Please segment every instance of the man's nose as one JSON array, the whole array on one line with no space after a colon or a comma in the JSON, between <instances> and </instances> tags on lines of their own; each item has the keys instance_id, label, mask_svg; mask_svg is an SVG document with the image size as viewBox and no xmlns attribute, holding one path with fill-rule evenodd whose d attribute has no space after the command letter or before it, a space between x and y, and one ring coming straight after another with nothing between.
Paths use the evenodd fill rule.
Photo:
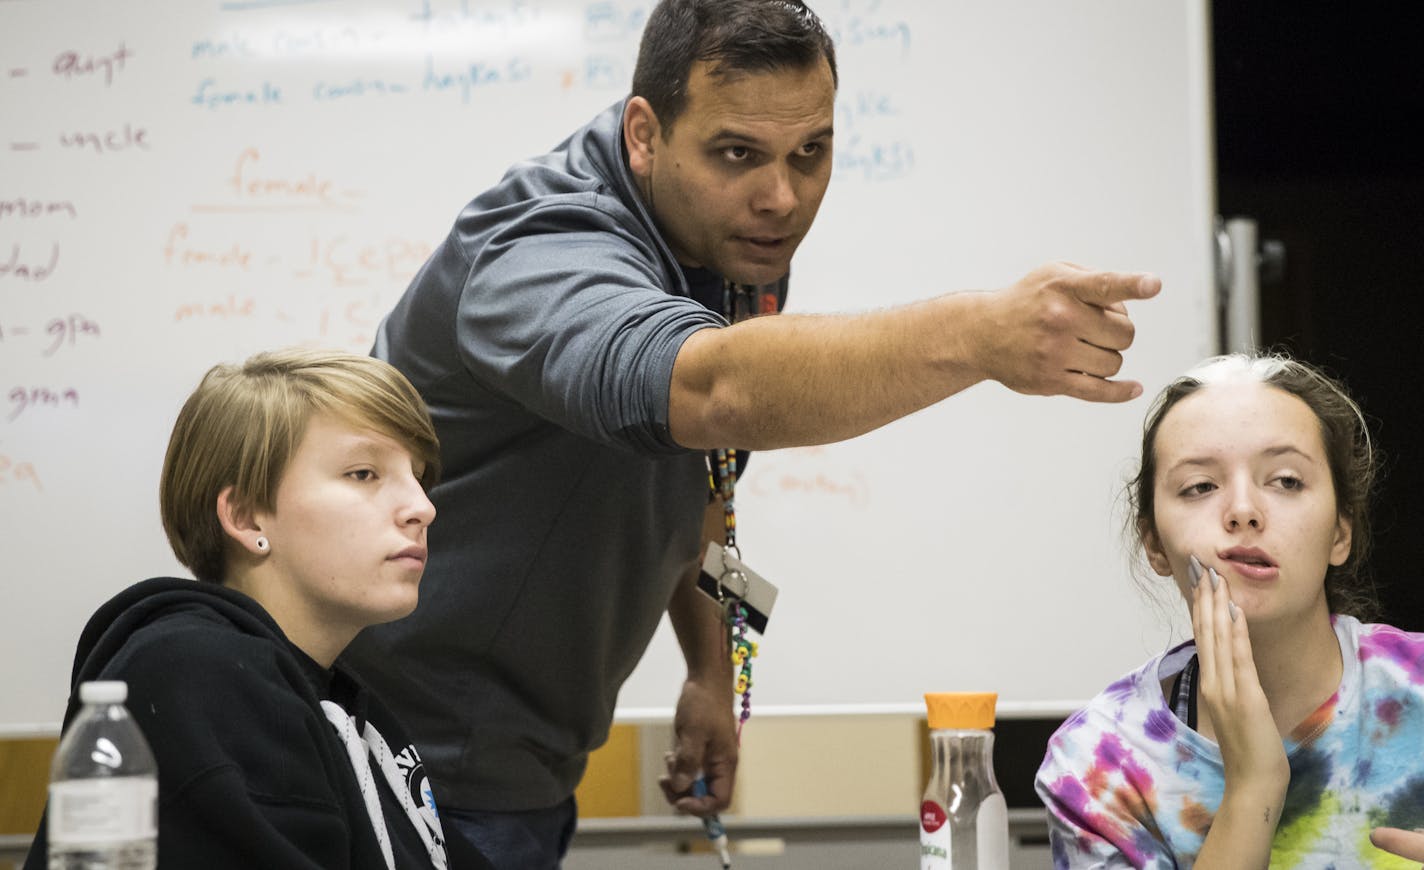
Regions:
<instances>
[{"instance_id":1,"label":"man's nose","mask_svg":"<svg viewBox=\"0 0 1424 870\"><path fill-rule=\"evenodd\" d=\"M756 211L788 216L795 208L799 199L791 175L791 168L783 162L775 162L765 167L753 206Z\"/></svg>"}]
</instances>

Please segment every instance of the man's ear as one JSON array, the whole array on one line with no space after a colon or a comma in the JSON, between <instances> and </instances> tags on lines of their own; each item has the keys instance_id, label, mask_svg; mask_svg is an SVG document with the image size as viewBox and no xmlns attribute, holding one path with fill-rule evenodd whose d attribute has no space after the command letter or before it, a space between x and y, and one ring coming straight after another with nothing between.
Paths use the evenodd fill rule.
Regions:
<instances>
[{"instance_id":1,"label":"man's ear","mask_svg":"<svg viewBox=\"0 0 1424 870\"><path fill-rule=\"evenodd\" d=\"M228 485L219 492L216 505L217 516L224 531L238 546L256 556L265 555L266 548L258 546L257 540L264 537L260 522L252 510L239 505L234 496L234 488Z\"/></svg>"},{"instance_id":2,"label":"man's ear","mask_svg":"<svg viewBox=\"0 0 1424 870\"><path fill-rule=\"evenodd\" d=\"M1140 538L1142 542L1149 566L1161 577L1171 577L1173 573L1170 563L1157 533L1150 523L1143 521L1138 526Z\"/></svg>"},{"instance_id":3,"label":"man's ear","mask_svg":"<svg viewBox=\"0 0 1424 870\"><path fill-rule=\"evenodd\" d=\"M627 151L630 171L641 181L645 181L651 176L657 143L660 141L661 129L656 115L645 97L635 96L630 98L625 106L622 128L625 146Z\"/></svg>"}]
</instances>

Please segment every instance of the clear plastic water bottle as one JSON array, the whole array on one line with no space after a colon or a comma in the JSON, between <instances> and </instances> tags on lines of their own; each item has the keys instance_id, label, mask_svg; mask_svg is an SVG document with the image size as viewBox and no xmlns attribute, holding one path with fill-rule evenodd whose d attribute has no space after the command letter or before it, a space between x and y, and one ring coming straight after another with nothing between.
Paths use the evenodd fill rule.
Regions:
<instances>
[{"instance_id":1,"label":"clear plastic water bottle","mask_svg":"<svg viewBox=\"0 0 1424 870\"><path fill-rule=\"evenodd\" d=\"M119 681L82 683L79 698L84 705L62 738L51 766L47 820L49 870L152 870L156 865L157 773L155 761L147 741L123 704L127 695L126 683Z\"/></svg>"},{"instance_id":2,"label":"clear plastic water bottle","mask_svg":"<svg viewBox=\"0 0 1424 870\"><path fill-rule=\"evenodd\" d=\"M1009 870L1007 806L995 779L992 763L996 693L941 693L926 695L932 754L932 775L923 796L920 816L921 870Z\"/></svg>"}]
</instances>

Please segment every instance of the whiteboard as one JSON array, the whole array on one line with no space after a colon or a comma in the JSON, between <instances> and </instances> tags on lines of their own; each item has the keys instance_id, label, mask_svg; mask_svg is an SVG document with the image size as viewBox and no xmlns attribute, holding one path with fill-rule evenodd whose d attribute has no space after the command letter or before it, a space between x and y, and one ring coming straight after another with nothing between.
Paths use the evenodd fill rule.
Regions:
<instances>
[{"instance_id":1,"label":"whiteboard","mask_svg":"<svg viewBox=\"0 0 1424 870\"><path fill-rule=\"evenodd\" d=\"M63 708L73 647L85 619L108 595L145 576L179 572L157 520L157 480L169 429L180 403L209 365L304 341L366 351L376 326L463 204L517 160L546 150L626 91L648 3L517 0L0 0L0 572L0 728L54 727ZM1154 390L1213 347L1211 276L1212 175L1205 2L823 0L814 4L837 38L841 71L834 178L817 224L794 263L790 311L864 311L951 290L1001 287L1050 258L1161 274L1164 294L1132 308L1139 335L1124 372ZM754 696L763 709L855 709L916 704L923 690L998 689L1008 704L1081 700L1161 646L1168 631L1129 581L1114 502L1135 450L1145 399L1117 408L1019 396L990 383L846 444L757 454L738 494L740 540L748 561L783 588L756 667ZM624 714L670 707L683 673L666 626L621 695Z\"/></svg>"}]
</instances>

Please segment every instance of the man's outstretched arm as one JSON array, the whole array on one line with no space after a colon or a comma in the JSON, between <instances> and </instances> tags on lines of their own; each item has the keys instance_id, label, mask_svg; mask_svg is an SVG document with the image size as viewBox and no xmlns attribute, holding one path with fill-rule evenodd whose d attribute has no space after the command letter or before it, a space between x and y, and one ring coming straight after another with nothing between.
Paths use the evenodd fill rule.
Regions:
<instances>
[{"instance_id":1,"label":"man's outstretched arm","mask_svg":"<svg viewBox=\"0 0 1424 870\"><path fill-rule=\"evenodd\" d=\"M1093 272L1071 264L1059 263L1038 268L1010 287L999 291L954 293L883 311L849 315L783 315L755 318L725 328L700 330L685 340L674 365L669 414L673 440L691 449L724 446L759 449L829 443L860 435L937 402L983 380L995 380L1018 392L1036 395L1064 395L1097 402L1122 402L1138 396L1142 388L1137 382L1113 380L1135 333L1123 303L1156 295L1161 281L1140 273Z\"/></svg>"}]
</instances>

